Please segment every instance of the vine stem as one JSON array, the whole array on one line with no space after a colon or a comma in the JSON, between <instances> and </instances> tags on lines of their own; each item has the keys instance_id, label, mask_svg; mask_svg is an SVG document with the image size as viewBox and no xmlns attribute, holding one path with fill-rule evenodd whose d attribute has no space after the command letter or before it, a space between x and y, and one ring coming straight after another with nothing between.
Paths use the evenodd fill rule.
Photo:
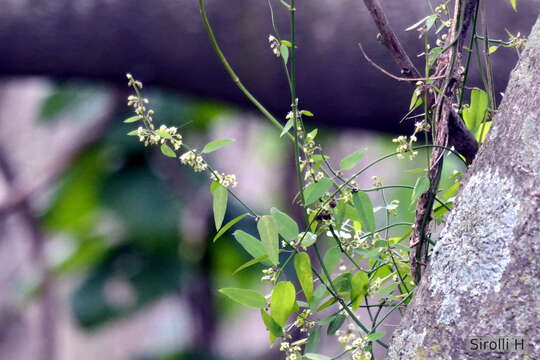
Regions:
<instances>
[{"instance_id":1,"label":"vine stem","mask_svg":"<svg viewBox=\"0 0 540 360\"><path fill-rule=\"evenodd\" d=\"M283 130L283 125L259 102L243 84L223 53L217 41L207 15L204 0L198 0L200 13L207 33L214 51L217 55L228 74L234 83L255 107L273 124L280 130ZM290 140L294 140L292 134L286 133Z\"/></svg>"}]
</instances>

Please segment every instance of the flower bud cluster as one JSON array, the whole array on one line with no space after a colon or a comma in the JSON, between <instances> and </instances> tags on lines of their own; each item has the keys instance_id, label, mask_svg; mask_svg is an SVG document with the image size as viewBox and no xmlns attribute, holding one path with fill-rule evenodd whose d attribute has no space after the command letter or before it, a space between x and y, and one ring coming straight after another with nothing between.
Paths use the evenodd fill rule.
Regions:
<instances>
[{"instance_id":1,"label":"flower bud cluster","mask_svg":"<svg viewBox=\"0 0 540 360\"><path fill-rule=\"evenodd\" d=\"M278 39L274 36L273 35L269 35L268 40L272 51L276 57L279 57L281 55L280 50L280 43Z\"/></svg>"},{"instance_id":2,"label":"flower bud cluster","mask_svg":"<svg viewBox=\"0 0 540 360\"><path fill-rule=\"evenodd\" d=\"M182 164L192 167L192 169L196 172L201 172L207 169L208 166L204 159L199 155L197 154L196 150L191 150L184 153L184 154L180 156L180 160Z\"/></svg>"}]
</instances>

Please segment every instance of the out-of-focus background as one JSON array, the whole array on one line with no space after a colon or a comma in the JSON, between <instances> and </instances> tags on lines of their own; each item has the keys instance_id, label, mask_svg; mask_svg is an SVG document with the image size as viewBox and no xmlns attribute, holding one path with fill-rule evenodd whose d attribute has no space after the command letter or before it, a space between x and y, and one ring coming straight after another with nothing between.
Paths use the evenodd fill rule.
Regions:
<instances>
[{"instance_id":1,"label":"out-of-focus background","mask_svg":"<svg viewBox=\"0 0 540 360\"><path fill-rule=\"evenodd\" d=\"M262 274L257 266L232 276L234 270L250 258L229 234L213 244L214 229L207 176L193 174L177 160L166 158L154 149L145 148L133 137L125 136L133 128L121 121L128 117L126 71L142 80L157 122L178 127L187 143L199 148L213 139L234 138L236 142L209 157L220 170L237 175L239 196L262 213L273 206L296 214L292 200L296 191L290 144L269 124L254 112L226 77L205 36L195 0L124 1L72 0L0 1L0 255L0 359L23 360L277 359L276 347L271 348L258 312L240 308L216 292L219 287L256 287ZM361 1L299 0L299 94L302 107L316 113L306 126L319 128L319 140L333 164L357 149L368 148L364 163L393 150L392 137L411 128L412 121L399 123L407 110L412 89L387 78L364 62L356 44L361 40L377 62L398 74L376 37L376 32ZM271 29L266 1L207 1L218 38L244 81L280 119L284 119L289 105L287 90L279 62L269 50L267 39ZM527 34L540 6L539 0L519 1L519 12L515 13L506 0L490 0L485 10L496 38L507 39L507 32ZM406 4L397 0L385 0L383 6L413 56L423 47L415 33L402 31L429 13L429 0ZM359 179L360 187L372 187L371 176L384 176L385 184L414 184L416 176L412 169L422 168L422 162L388 160ZM507 75L518 58L514 50L499 49L493 57L497 90L504 91ZM389 191L390 198L400 200L400 217L407 222L413 220L408 191ZM286 35L286 12L277 11L278 22ZM226 221L242 212L232 201ZM241 227L250 233L256 229L253 222L243 221ZM445 171L463 170L458 163L448 162ZM399 322L396 316L387 331Z\"/></svg>"}]
</instances>

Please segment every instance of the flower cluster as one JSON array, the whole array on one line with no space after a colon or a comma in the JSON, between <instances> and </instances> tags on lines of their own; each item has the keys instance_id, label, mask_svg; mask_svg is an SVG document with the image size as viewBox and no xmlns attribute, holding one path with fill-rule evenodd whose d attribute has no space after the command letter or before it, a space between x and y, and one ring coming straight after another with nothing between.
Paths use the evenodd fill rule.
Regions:
<instances>
[{"instance_id":1,"label":"flower cluster","mask_svg":"<svg viewBox=\"0 0 540 360\"><path fill-rule=\"evenodd\" d=\"M261 270L264 275L265 276L261 277L261 281L267 281L274 282L277 280L277 276L278 274L275 268L271 267L269 268Z\"/></svg>"},{"instance_id":2,"label":"flower cluster","mask_svg":"<svg viewBox=\"0 0 540 360\"><path fill-rule=\"evenodd\" d=\"M236 175L232 174L226 175L228 174L220 173L222 174L216 173L212 173L211 175L211 179L220 183L222 186L227 187L235 187L237 186L237 182Z\"/></svg>"},{"instance_id":3,"label":"flower cluster","mask_svg":"<svg viewBox=\"0 0 540 360\"><path fill-rule=\"evenodd\" d=\"M309 316L312 315L311 310L307 309L305 310L299 314L294 324L293 325L299 329L301 333L308 333L315 327L317 323L314 321L308 320Z\"/></svg>"},{"instance_id":4,"label":"flower cluster","mask_svg":"<svg viewBox=\"0 0 540 360\"><path fill-rule=\"evenodd\" d=\"M285 360L299 360L302 358L300 354L301 348L299 342L302 341L306 341L304 340L306 339L291 343L287 341L282 341L280 345L280 351L285 353L286 357L285 356Z\"/></svg>"},{"instance_id":5,"label":"flower cluster","mask_svg":"<svg viewBox=\"0 0 540 360\"><path fill-rule=\"evenodd\" d=\"M355 327L353 324L349 324L347 330L339 330L335 333L338 337L338 342L342 345L344 349L351 352L351 360L370 360L372 357L370 352L365 350L368 343L366 338L358 336L355 331Z\"/></svg>"},{"instance_id":6,"label":"flower cluster","mask_svg":"<svg viewBox=\"0 0 540 360\"><path fill-rule=\"evenodd\" d=\"M196 150L191 150L184 153L184 154L180 156L180 160L182 164L192 167L192 169L196 172L201 172L207 169L208 165L202 157L196 153Z\"/></svg>"},{"instance_id":7,"label":"flower cluster","mask_svg":"<svg viewBox=\"0 0 540 360\"><path fill-rule=\"evenodd\" d=\"M417 151L413 150L412 145L412 143L417 141L416 135L412 135L408 140L407 137L403 135L393 139L392 142L398 144L397 148L396 149L398 159L403 159L405 153L409 153L409 159L412 160L418 155Z\"/></svg>"},{"instance_id":8,"label":"flower cluster","mask_svg":"<svg viewBox=\"0 0 540 360\"><path fill-rule=\"evenodd\" d=\"M270 48L271 48L273 53L278 57L281 55L280 50L280 43L278 39L274 36L273 35L269 35L268 40L270 44Z\"/></svg>"}]
</instances>

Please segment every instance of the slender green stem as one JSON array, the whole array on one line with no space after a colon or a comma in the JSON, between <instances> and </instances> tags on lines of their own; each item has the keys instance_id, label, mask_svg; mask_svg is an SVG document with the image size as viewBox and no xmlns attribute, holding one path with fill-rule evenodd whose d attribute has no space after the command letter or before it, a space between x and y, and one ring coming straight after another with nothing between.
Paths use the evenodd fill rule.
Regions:
<instances>
[{"instance_id":1,"label":"slender green stem","mask_svg":"<svg viewBox=\"0 0 540 360\"><path fill-rule=\"evenodd\" d=\"M207 16L204 0L198 0L200 13L207 33L209 37L212 47L223 65L226 71L234 83L255 107L273 124L279 129L283 131L283 126L249 91L243 84L224 55L217 41ZM288 133L287 136L293 141L293 136Z\"/></svg>"}]
</instances>

